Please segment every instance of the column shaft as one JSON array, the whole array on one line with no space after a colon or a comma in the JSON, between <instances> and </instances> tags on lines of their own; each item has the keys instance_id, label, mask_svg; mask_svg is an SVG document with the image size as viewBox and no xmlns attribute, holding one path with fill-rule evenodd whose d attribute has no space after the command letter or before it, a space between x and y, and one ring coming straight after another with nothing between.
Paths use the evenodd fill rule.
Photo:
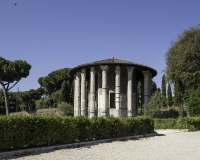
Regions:
<instances>
[{"instance_id":1,"label":"column shaft","mask_svg":"<svg viewBox=\"0 0 200 160\"><path fill-rule=\"evenodd\" d=\"M86 86L86 82L85 84L86 80L86 73L85 69L82 69L81 76L81 116L86 116L86 92L85 90Z\"/></svg>"},{"instance_id":2,"label":"column shaft","mask_svg":"<svg viewBox=\"0 0 200 160\"><path fill-rule=\"evenodd\" d=\"M133 99L132 99L133 97L132 91L133 93L132 88L132 83L133 71L134 67L127 67L128 75L127 91L127 115L128 117L132 117L133 115L133 103L132 105Z\"/></svg>"},{"instance_id":3,"label":"column shaft","mask_svg":"<svg viewBox=\"0 0 200 160\"><path fill-rule=\"evenodd\" d=\"M116 106L117 117L120 117L120 66L116 66L115 75L115 108Z\"/></svg>"},{"instance_id":4,"label":"column shaft","mask_svg":"<svg viewBox=\"0 0 200 160\"><path fill-rule=\"evenodd\" d=\"M107 74L108 66L106 65L104 66L100 66L100 67L102 71L102 100L101 104L102 112L102 116L105 117L107 116Z\"/></svg>"},{"instance_id":5,"label":"column shaft","mask_svg":"<svg viewBox=\"0 0 200 160\"><path fill-rule=\"evenodd\" d=\"M98 110L97 108L98 112L97 114L99 118L101 115L101 108L102 110L101 105L102 107L101 102L102 88L102 72L99 71L98 74L98 99L97 106Z\"/></svg>"},{"instance_id":6,"label":"column shaft","mask_svg":"<svg viewBox=\"0 0 200 160\"><path fill-rule=\"evenodd\" d=\"M89 103L89 107L90 113L89 118L91 118L95 116L95 67L91 67L90 76L90 88Z\"/></svg>"},{"instance_id":7,"label":"column shaft","mask_svg":"<svg viewBox=\"0 0 200 160\"><path fill-rule=\"evenodd\" d=\"M80 116L80 72L77 72L75 75L75 81L74 96L74 116Z\"/></svg>"}]
</instances>

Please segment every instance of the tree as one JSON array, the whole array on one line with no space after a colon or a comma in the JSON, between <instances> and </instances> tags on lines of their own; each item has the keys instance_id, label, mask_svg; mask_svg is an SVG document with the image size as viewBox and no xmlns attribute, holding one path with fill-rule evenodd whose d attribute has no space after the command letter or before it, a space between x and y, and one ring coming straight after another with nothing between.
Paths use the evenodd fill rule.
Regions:
<instances>
[{"instance_id":1,"label":"tree","mask_svg":"<svg viewBox=\"0 0 200 160\"><path fill-rule=\"evenodd\" d=\"M28 91L20 92L18 93L18 97L20 105L21 106L25 106L25 108L31 110L35 109L35 102L36 100L40 100L42 96L44 93L44 89L40 87L41 88L35 89L37 90L31 89Z\"/></svg>"},{"instance_id":2,"label":"tree","mask_svg":"<svg viewBox=\"0 0 200 160\"><path fill-rule=\"evenodd\" d=\"M163 104L162 97L158 91L156 91L151 97L149 102L148 104L144 106L144 113L146 116L155 117L156 117L162 113L160 110Z\"/></svg>"},{"instance_id":3,"label":"tree","mask_svg":"<svg viewBox=\"0 0 200 160\"><path fill-rule=\"evenodd\" d=\"M73 81L72 77L70 77L69 73L70 69L68 68L63 68L65 69L60 69L52 72L48 74L48 75L44 77L40 77L38 80L38 82L42 88L43 87L46 91L47 95L49 95L54 92L60 89L61 89L62 84L64 81L68 81L69 87L71 86L72 88L72 81Z\"/></svg>"},{"instance_id":4,"label":"tree","mask_svg":"<svg viewBox=\"0 0 200 160\"><path fill-rule=\"evenodd\" d=\"M200 114L200 87L196 90L192 91L188 100L188 107L190 116L199 116Z\"/></svg>"},{"instance_id":5,"label":"tree","mask_svg":"<svg viewBox=\"0 0 200 160\"><path fill-rule=\"evenodd\" d=\"M153 95L158 89L156 84L152 79L151 81L151 95Z\"/></svg>"},{"instance_id":6,"label":"tree","mask_svg":"<svg viewBox=\"0 0 200 160\"><path fill-rule=\"evenodd\" d=\"M142 92L143 88L141 81L139 81L137 87L137 104L138 106L142 106L142 94L143 90ZM153 95L158 89L156 84L152 79L151 81L151 95Z\"/></svg>"},{"instance_id":7,"label":"tree","mask_svg":"<svg viewBox=\"0 0 200 160\"><path fill-rule=\"evenodd\" d=\"M17 60L13 61L7 60L2 57L0 57L0 83L2 87L4 95L5 101L6 115L9 115L9 106L8 91L14 87L22 78L26 78L29 74L29 70L31 69L31 65L26 62L27 61Z\"/></svg>"},{"instance_id":8,"label":"tree","mask_svg":"<svg viewBox=\"0 0 200 160\"><path fill-rule=\"evenodd\" d=\"M71 94L69 81L65 81L62 83L61 90L61 99L64 103L65 102L71 103Z\"/></svg>"},{"instance_id":9,"label":"tree","mask_svg":"<svg viewBox=\"0 0 200 160\"><path fill-rule=\"evenodd\" d=\"M190 94L190 92L194 90L200 86L200 44L200 25L196 27L192 27L187 30L185 30L182 34L178 36L177 41L173 42L171 46L166 54L166 71L167 79L171 81L171 82L175 87L175 83L177 86L176 94L181 94L181 98L182 98L184 102L186 102Z\"/></svg>"},{"instance_id":10,"label":"tree","mask_svg":"<svg viewBox=\"0 0 200 160\"><path fill-rule=\"evenodd\" d=\"M61 111L63 116L73 116L73 106L72 105L65 102L62 102L58 104L58 110Z\"/></svg>"},{"instance_id":11,"label":"tree","mask_svg":"<svg viewBox=\"0 0 200 160\"><path fill-rule=\"evenodd\" d=\"M60 69L52 72L48 74L48 75L44 77L40 77L38 80L38 81L40 85L46 92L47 96L52 96L52 98L57 97L58 92L60 94L61 94L58 101L64 101L62 102L72 103L73 101L73 79L69 74L70 69L68 68L63 68L65 69ZM56 93L56 97L55 95Z\"/></svg>"},{"instance_id":12,"label":"tree","mask_svg":"<svg viewBox=\"0 0 200 160\"><path fill-rule=\"evenodd\" d=\"M173 104L172 93L170 84L168 83L167 97L168 106L171 107Z\"/></svg>"},{"instance_id":13,"label":"tree","mask_svg":"<svg viewBox=\"0 0 200 160\"><path fill-rule=\"evenodd\" d=\"M16 109L16 93L14 92L10 92L8 93L9 105L9 111L15 111ZM3 89L0 89L0 114L5 114L6 112L5 104L5 100L4 96Z\"/></svg>"},{"instance_id":14,"label":"tree","mask_svg":"<svg viewBox=\"0 0 200 160\"><path fill-rule=\"evenodd\" d=\"M162 77L162 95L163 103L163 107L166 107L166 86L165 77L165 73Z\"/></svg>"}]
</instances>

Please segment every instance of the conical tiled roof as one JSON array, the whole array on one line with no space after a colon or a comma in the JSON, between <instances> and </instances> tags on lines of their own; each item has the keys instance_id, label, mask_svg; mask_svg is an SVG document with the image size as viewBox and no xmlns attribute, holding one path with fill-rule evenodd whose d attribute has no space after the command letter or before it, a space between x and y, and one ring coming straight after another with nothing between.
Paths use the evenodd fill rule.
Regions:
<instances>
[{"instance_id":1,"label":"conical tiled roof","mask_svg":"<svg viewBox=\"0 0 200 160\"><path fill-rule=\"evenodd\" d=\"M92 62L84 64L79 65L75 67L70 70L70 75L72 75L78 70L81 68L87 68L92 66L105 65L118 65L116 64L120 65L133 66L141 70L150 70L152 73L152 77L156 76L157 75L157 71L154 69L144 65L128 61L114 58L115 57L111 57L111 58L103 60Z\"/></svg>"}]
</instances>

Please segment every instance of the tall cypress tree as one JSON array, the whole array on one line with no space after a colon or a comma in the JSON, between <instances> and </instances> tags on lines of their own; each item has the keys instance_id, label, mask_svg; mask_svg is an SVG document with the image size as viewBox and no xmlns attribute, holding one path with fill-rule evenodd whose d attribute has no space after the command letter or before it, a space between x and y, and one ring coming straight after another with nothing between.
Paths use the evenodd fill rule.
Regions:
<instances>
[{"instance_id":1,"label":"tall cypress tree","mask_svg":"<svg viewBox=\"0 0 200 160\"><path fill-rule=\"evenodd\" d=\"M61 89L61 101L65 102L70 103L70 89L69 85L70 85L68 81L64 81L62 84Z\"/></svg>"},{"instance_id":2,"label":"tall cypress tree","mask_svg":"<svg viewBox=\"0 0 200 160\"><path fill-rule=\"evenodd\" d=\"M167 101L170 108L173 104L172 95L171 87L169 83L168 84L167 97Z\"/></svg>"},{"instance_id":3,"label":"tall cypress tree","mask_svg":"<svg viewBox=\"0 0 200 160\"><path fill-rule=\"evenodd\" d=\"M168 106L166 104L166 86L165 77L165 73L162 77L162 88L161 86L162 90L162 95L163 103L163 107L164 107Z\"/></svg>"}]
</instances>

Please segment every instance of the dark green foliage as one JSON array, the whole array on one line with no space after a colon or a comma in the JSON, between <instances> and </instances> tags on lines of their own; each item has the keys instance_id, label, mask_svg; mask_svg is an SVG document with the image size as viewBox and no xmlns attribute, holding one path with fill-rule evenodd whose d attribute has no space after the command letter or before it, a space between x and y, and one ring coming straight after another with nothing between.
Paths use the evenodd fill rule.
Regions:
<instances>
[{"instance_id":1,"label":"dark green foliage","mask_svg":"<svg viewBox=\"0 0 200 160\"><path fill-rule=\"evenodd\" d=\"M68 68L63 68L65 69L60 69L52 72L48 74L48 75L44 77L40 77L38 80L39 83L41 87L43 87L45 90L47 95L49 95L54 92L60 90L63 82L65 81L69 82L67 83L69 88L73 87L72 83L73 79L74 78L70 77L69 73L70 69Z\"/></svg>"},{"instance_id":2,"label":"dark green foliage","mask_svg":"<svg viewBox=\"0 0 200 160\"><path fill-rule=\"evenodd\" d=\"M34 147L44 145L52 145L66 143L70 143L80 141L85 141L87 140L112 138L126 136L141 134L145 134L154 132L154 123L152 119L148 117L124 118L120 118L108 117L109 118L98 117L100 118L94 117L91 119L84 117L67 117L33 116L0 116L0 151L16 149L30 147Z\"/></svg>"},{"instance_id":3,"label":"dark green foliage","mask_svg":"<svg viewBox=\"0 0 200 160\"><path fill-rule=\"evenodd\" d=\"M184 102L184 86L180 80L176 80L174 84L174 102L176 106L181 106Z\"/></svg>"},{"instance_id":4,"label":"dark green foliage","mask_svg":"<svg viewBox=\"0 0 200 160\"><path fill-rule=\"evenodd\" d=\"M46 96L49 98L53 99L53 103L51 107L57 107L59 103L64 102L71 104L73 104L73 79L69 74L70 69L68 68L63 68L65 69L60 69L52 72L47 75L47 76L38 78L38 81L40 85L45 91ZM45 108L47 106L41 106L44 103L40 103L41 108ZM39 104L38 101L37 104ZM44 100L46 99L45 97Z\"/></svg>"},{"instance_id":5,"label":"dark green foliage","mask_svg":"<svg viewBox=\"0 0 200 160\"><path fill-rule=\"evenodd\" d=\"M191 117L189 118L184 118L172 119L174 118L168 119L154 119L154 123L155 129L189 129L189 131L193 131L200 130L200 117Z\"/></svg>"},{"instance_id":6,"label":"dark green foliage","mask_svg":"<svg viewBox=\"0 0 200 160\"><path fill-rule=\"evenodd\" d=\"M166 107L167 106L166 101L166 88L165 75L163 75L162 78L162 97L163 103L163 107Z\"/></svg>"},{"instance_id":7,"label":"dark green foliage","mask_svg":"<svg viewBox=\"0 0 200 160\"><path fill-rule=\"evenodd\" d=\"M163 102L163 98L159 92L157 90L151 97L149 103L146 105L144 105L144 115L152 117L156 117L160 115L161 113L162 115L162 111L160 109L162 108Z\"/></svg>"},{"instance_id":8,"label":"dark green foliage","mask_svg":"<svg viewBox=\"0 0 200 160\"><path fill-rule=\"evenodd\" d=\"M9 104L8 91L14 87L22 78L26 78L29 74L29 70L31 69L31 65L26 62L27 61L17 60L13 61L7 60L2 57L0 57L0 83L2 87L5 99L5 103L6 115L9 115Z\"/></svg>"},{"instance_id":9,"label":"dark green foliage","mask_svg":"<svg viewBox=\"0 0 200 160\"><path fill-rule=\"evenodd\" d=\"M177 83L176 94L176 95L180 95L177 98L182 101L186 101L189 97L191 91L194 90L200 86L200 44L200 25L196 26L198 27L192 27L187 30L185 30L182 34L178 36L177 40L173 43L166 54L166 65L167 63L166 72L167 78L175 85L174 83Z\"/></svg>"},{"instance_id":10,"label":"dark green foliage","mask_svg":"<svg viewBox=\"0 0 200 160\"><path fill-rule=\"evenodd\" d=\"M151 95L153 95L158 89L156 84L152 79L151 81Z\"/></svg>"},{"instance_id":11,"label":"dark green foliage","mask_svg":"<svg viewBox=\"0 0 200 160\"><path fill-rule=\"evenodd\" d=\"M31 89L29 91L19 92L16 93L17 95L19 106L24 106L26 107L23 109L28 110L34 110L35 108L35 102L36 100L40 100L42 96L44 93L44 89L40 87L41 88L35 89L37 90ZM19 107L21 108L23 107Z\"/></svg>"},{"instance_id":12,"label":"dark green foliage","mask_svg":"<svg viewBox=\"0 0 200 160\"><path fill-rule=\"evenodd\" d=\"M168 84L167 97L167 102L170 108L173 104L172 93L170 84Z\"/></svg>"},{"instance_id":13,"label":"dark green foliage","mask_svg":"<svg viewBox=\"0 0 200 160\"><path fill-rule=\"evenodd\" d=\"M73 116L74 114L74 109L72 105L68 103L64 102L62 102L58 104L58 110L61 111L63 116Z\"/></svg>"},{"instance_id":14,"label":"dark green foliage","mask_svg":"<svg viewBox=\"0 0 200 160\"><path fill-rule=\"evenodd\" d=\"M190 116L199 116L200 114L200 86L198 89L192 92L191 92L188 102L188 107Z\"/></svg>"},{"instance_id":15,"label":"dark green foliage","mask_svg":"<svg viewBox=\"0 0 200 160\"><path fill-rule=\"evenodd\" d=\"M16 93L14 92L10 92L9 91L8 96L9 102L8 100L9 106L9 111L11 112L15 112L16 110ZM0 114L6 114L5 104L5 100L4 96L3 91L4 90L0 89Z\"/></svg>"},{"instance_id":16,"label":"dark green foliage","mask_svg":"<svg viewBox=\"0 0 200 160\"><path fill-rule=\"evenodd\" d=\"M46 97L46 98L38 100L35 101L36 109L48 108L53 107L55 106L53 106L54 104L53 99L50 97Z\"/></svg>"},{"instance_id":17,"label":"dark green foliage","mask_svg":"<svg viewBox=\"0 0 200 160\"><path fill-rule=\"evenodd\" d=\"M70 88L71 90L71 86L69 85L73 85L68 82L70 81L65 81L62 83L61 90L61 101L64 102L72 103L71 100L71 93L72 95Z\"/></svg>"},{"instance_id":18,"label":"dark green foliage","mask_svg":"<svg viewBox=\"0 0 200 160\"><path fill-rule=\"evenodd\" d=\"M137 106L142 107L143 104L141 103L145 103L141 101L143 101L142 95L144 91L143 92L144 88L143 87L145 86L142 86L142 82L140 80L137 85ZM153 95L158 89L156 84L152 79L151 81L151 95Z\"/></svg>"}]
</instances>

